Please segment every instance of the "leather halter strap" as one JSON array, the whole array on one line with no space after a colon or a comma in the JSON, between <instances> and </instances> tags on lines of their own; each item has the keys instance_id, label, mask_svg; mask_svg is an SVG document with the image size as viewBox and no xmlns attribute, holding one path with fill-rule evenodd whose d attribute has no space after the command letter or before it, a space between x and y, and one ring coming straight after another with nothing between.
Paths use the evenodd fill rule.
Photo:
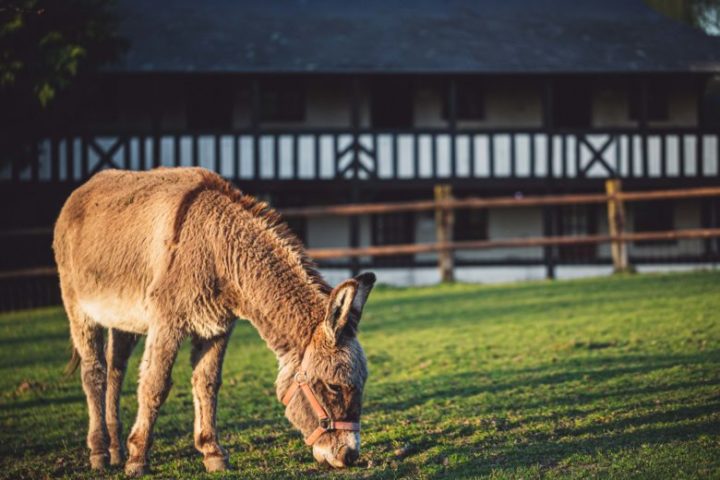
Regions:
<instances>
[{"instance_id":1,"label":"leather halter strap","mask_svg":"<svg viewBox=\"0 0 720 480\"><path fill-rule=\"evenodd\" d=\"M305 440L306 445L312 445L319 439L321 435L328 431L340 430L355 431L360 431L360 425L358 422L336 421L332 419L326 410L318 400L314 392L308 383L306 375L302 372L298 372L295 376L294 381L282 399L282 403L287 407L290 402L298 390L302 391L318 418L318 426Z\"/></svg>"}]
</instances>

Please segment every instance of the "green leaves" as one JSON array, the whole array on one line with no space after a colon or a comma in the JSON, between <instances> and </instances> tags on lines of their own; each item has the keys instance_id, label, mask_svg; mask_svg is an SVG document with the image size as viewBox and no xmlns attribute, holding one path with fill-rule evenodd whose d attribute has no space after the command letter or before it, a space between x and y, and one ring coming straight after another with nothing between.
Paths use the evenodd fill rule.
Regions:
<instances>
[{"instance_id":1,"label":"green leaves","mask_svg":"<svg viewBox=\"0 0 720 480\"><path fill-rule=\"evenodd\" d=\"M116 60L126 44L117 34L117 23L112 0L4 0L0 5L0 106L0 124L7 126L0 130L0 162L25 161L32 146L45 129L59 123L58 118L67 117L60 112L53 113L51 106L57 104L60 97L65 96L73 99L64 103L71 105L77 103L73 90L80 96L82 81L101 66Z\"/></svg>"},{"instance_id":2,"label":"green leaves","mask_svg":"<svg viewBox=\"0 0 720 480\"><path fill-rule=\"evenodd\" d=\"M92 71L102 64L117 57L120 52L122 43L116 36L116 21L111 13L109 1L85 0L74 0L63 2L49 0L15 1L0 11L0 87L22 93L32 92L36 102L45 108L58 93L66 88L84 71Z\"/></svg>"}]
</instances>

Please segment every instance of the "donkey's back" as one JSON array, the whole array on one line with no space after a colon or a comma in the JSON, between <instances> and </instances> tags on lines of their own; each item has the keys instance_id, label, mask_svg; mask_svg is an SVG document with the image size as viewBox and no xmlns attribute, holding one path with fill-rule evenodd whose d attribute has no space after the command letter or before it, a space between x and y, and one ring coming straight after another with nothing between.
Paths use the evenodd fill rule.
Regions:
<instances>
[{"instance_id":1,"label":"donkey's back","mask_svg":"<svg viewBox=\"0 0 720 480\"><path fill-rule=\"evenodd\" d=\"M148 329L147 295L153 284L164 272L178 210L187 194L204 181L208 173L199 169L160 169L149 172L135 172L107 170L96 175L72 194L64 205L55 227L53 246L60 277L65 307L78 315L86 315L103 326L136 333L146 333Z\"/></svg>"}]
</instances>

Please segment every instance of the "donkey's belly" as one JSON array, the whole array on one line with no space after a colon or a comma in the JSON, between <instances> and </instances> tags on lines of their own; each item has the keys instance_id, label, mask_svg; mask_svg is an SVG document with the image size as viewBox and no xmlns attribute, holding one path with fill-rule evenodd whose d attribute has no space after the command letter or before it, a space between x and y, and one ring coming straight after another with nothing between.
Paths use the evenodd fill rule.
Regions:
<instances>
[{"instance_id":1,"label":"donkey's belly","mask_svg":"<svg viewBox=\"0 0 720 480\"><path fill-rule=\"evenodd\" d=\"M149 318L147 310L141 301L129 299L122 299L108 295L95 297L81 298L79 304L84 313L97 323L107 328L113 328L133 333L146 334L148 330L148 322Z\"/></svg>"}]
</instances>

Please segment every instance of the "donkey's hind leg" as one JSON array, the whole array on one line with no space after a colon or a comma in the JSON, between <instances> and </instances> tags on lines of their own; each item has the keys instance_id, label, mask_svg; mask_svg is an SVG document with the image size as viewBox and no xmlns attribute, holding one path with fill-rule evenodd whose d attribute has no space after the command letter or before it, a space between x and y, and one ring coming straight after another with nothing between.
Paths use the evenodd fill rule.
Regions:
<instances>
[{"instance_id":1,"label":"donkey's hind leg","mask_svg":"<svg viewBox=\"0 0 720 480\"><path fill-rule=\"evenodd\" d=\"M151 328L146 339L145 348L141 365L138 392L138 410L135 423L128 438L127 443L129 457L125 466L125 473L129 476L139 476L146 473L150 446L152 442L152 431L160 408L167 397L171 386L171 371L183 336L176 331L159 328Z\"/></svg>"},{"instance_id":2,"label":"donkey's hind leg","mask_svg":"<svg viewBox=\"0 0 720 480\"><path fill-rule=\"evenodd\" d=\"M223 448L219 445L216 428L216 415L217 395L221 385L222 365L225 352L230 336L229 332L221 336L210 339L193 338L191 359L193 367L192 383L195 414L194 425L194 441L196 449L203 454L203 462L208 472L224 471L228 468L227 454Z\"/></svg>"},{"instance_id":3,"label":"donkey's hind leg","mask_svg":"<svg viewBox=\"0 0 720 480\"><path fill-rule=\"evenodd\" d=\"M138 340L138 335L121 331L116 329L109 329L106 353L108 369L107 380L106 407L106 422L110 443L109 447L110 459L110 464L114 466L123 464L123 457L122 426L119 413L120 396L124 377L126 372L128 360Z\"/></svg>"},{"instance_id":4,"label":"donkey's hind leg","mask_svg":"<svg viewBox=\"0 0 720 480\"><path fill-rule=\"evenodd\" d=\"M105 394L107 373L105 359L103 355L103 333L102 328L74 306L67 305L71 335L74 346L80 358L81 375L83 388L87 400L89 419L89 425L87 439L87 444L90 450L90 463L92 469L101 470L106 466L108 454L108 441L105 420Z\"/></svg>"}]
</instances>

